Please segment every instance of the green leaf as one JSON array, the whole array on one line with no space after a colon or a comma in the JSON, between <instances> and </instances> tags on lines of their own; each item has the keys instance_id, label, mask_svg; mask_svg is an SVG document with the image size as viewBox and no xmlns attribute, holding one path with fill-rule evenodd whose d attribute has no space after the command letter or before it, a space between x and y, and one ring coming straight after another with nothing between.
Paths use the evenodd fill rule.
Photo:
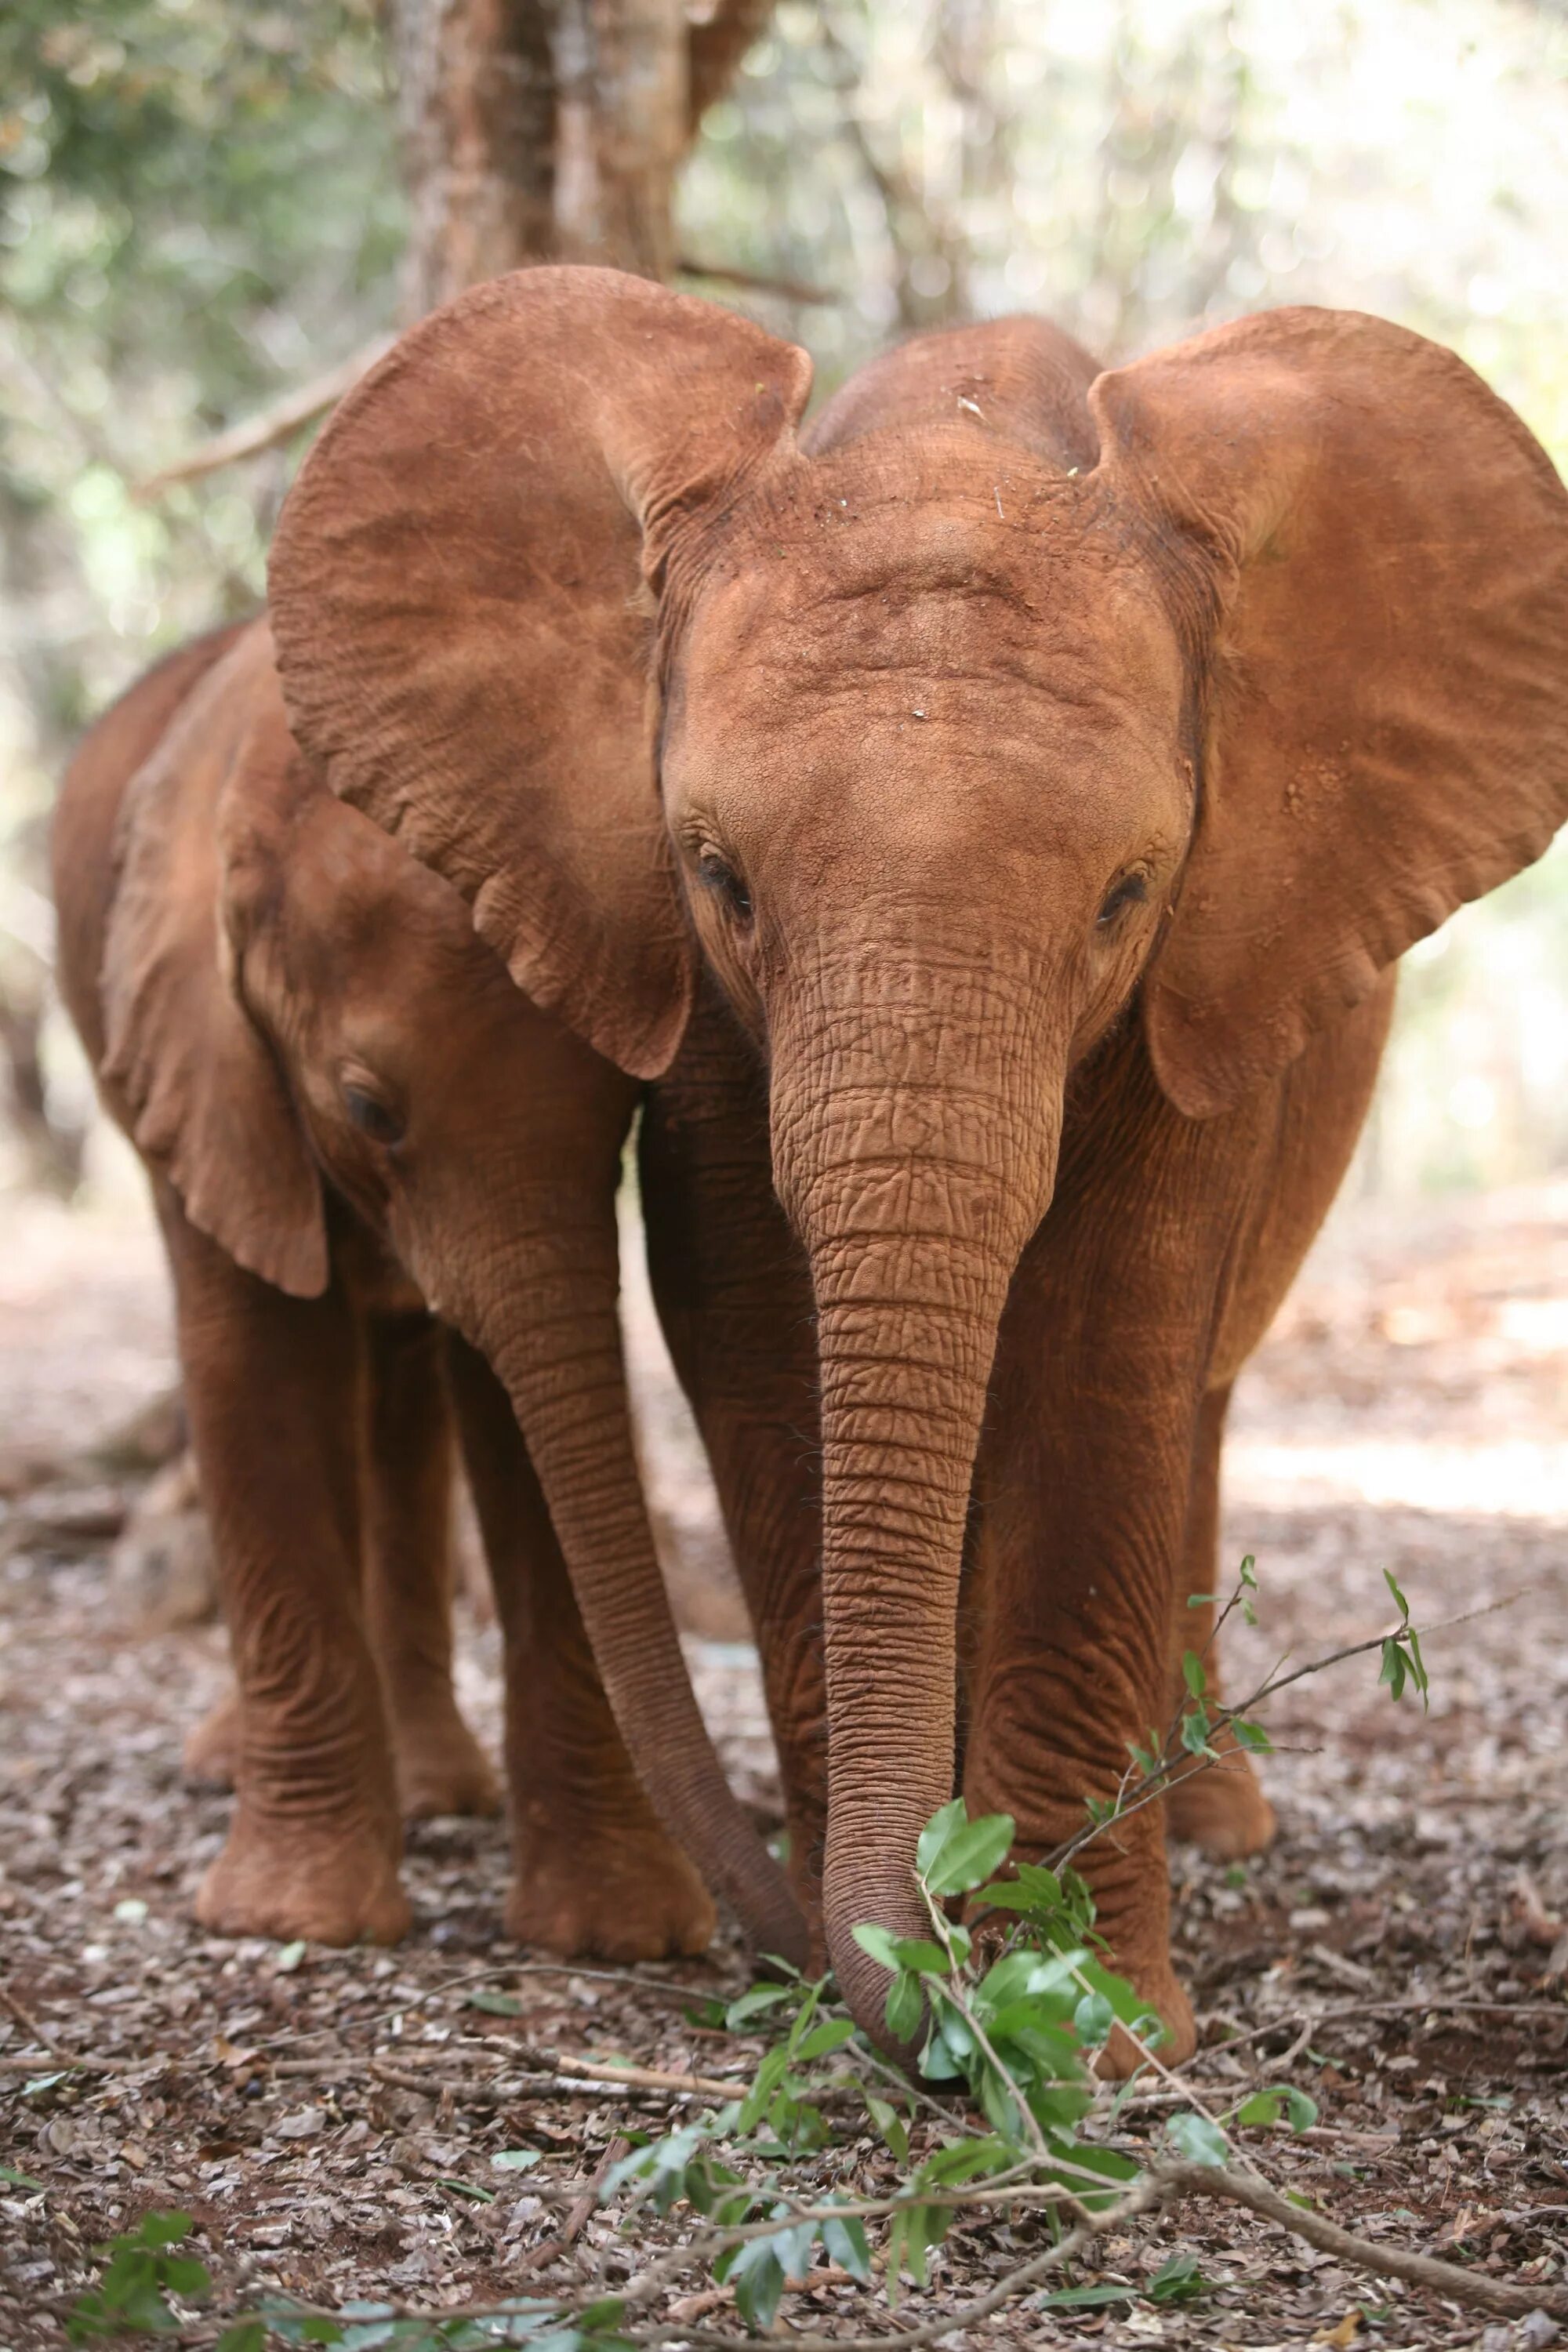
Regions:
<instances>
[{"instance_id":1,"label":"green leaf","mask_svg":"<svg viewBox=\"0 0 1568 2352\"><path fill-rule=\"evenodd\" d=\"M1405 1624L1408 1624L1410 1613L1408 1603L1402 1591L1390 1571L1384 1569L1383 1572L1385 1582Z\"/></svg>"},{"instance_id":2,"label":"green leaf","mask_svg":"<svg viewBox=\"0 0 1568 2352\"><path fill-rule=\"evenodd\" d=\"M600 2298L576 2314L577 2326L584 2330L601 2329L618 2324L624 2315L625 2305L624 2297L610 2295Z\"/></svg>"},{"instance_id":3,"label":"green leaf","mask_svg":"<svg viewBox=\"0 0 1568 2352\"><path fill-rule=\"evenodd\" d=\"M512 1995L488 1990L479 1990L466 1994L465 2005L487 2014L512 2018L522 2013L523 2004L521 1999Z\"/></svg>"},{"instance_id":4,"label":"green leaf","mask_svg":"<svg viewBox=\"0 0 1568 2352\"><path fill-rule=\"evenodd\" d=\"M890 2103L863 2089L862 2096L872 2123L899 2163L907 2164L909 2157L909 2140L906 2126Z\"/></svg>"},{"instance_id":5,"label":"green leaf","mask_svg":"<svg viewBox=\"0 0 1568 2352\"><path fill-rule=\"evenodd\" d=\"M771 2327L782 2297L786 2276L777 2239L772 2237L750 2241L741 2248L727 2271L727 2282L733 2287L737 2310L746 2325L753 2333L764 2333Z\"/></svg>"},{"instance_id":6,"label":"green leaf","mask_svg":"<svg viewBox=\"0 0 1568 2352\"><path fill-rule=\"evenodd\" d=\"M162 2263L163 2284L170 2291L188 2299L207 2294L211 2287L210 2273L205 2264L194 2257L166 2256Z\"/></svg>"},{"instance_id":7,"label":"green leaf","mask_svg":"<svg viewBox=\"0 0 1568 2352\"><path fill-rule=\"evenodd\" d=\"M967 1824L967 1806L963 1797L956 1797L930 1818L917 1840L916 1867L919 1874L925 1877L946 1839Z\"/></svg>"},{"instance_id":8,"label":"green leaf","mask_svg":"<svg viewBox=\"0 0 1568 2352\"><path fill-rule=\"evenodd\" d=\"M805 2037L795 2053L796 2058L803 2063L808 2063L842 2047L854 2038L857 2028L852 2019L829 2019L819 2024Z\"/></svg>"},{"instance_id":9,"label":"green leaf","mask_svg":"<svg viewBox=\"0 0 1568 2352\"><path fill-rule=\"evenodd\" d=\"M968 2048L955 2047L949 2036L948 2026L957 2027L958 2021L933 2018L920 2060L920 2072L932 2081L956 2081L965 2079L967 2072L965 2061L970 2053Z\"/></svg>"},{"instance_id":10,"label":"green leaf","mask_svg":"<svg viewBox=\"0 0 1568 2352\"><path fill-rule=\"evenodd\" d=\"M852 1931L854 1940L868 1956L891 1973L897 1974L900 1969L896 1950L896 1939L889 1931L872 1922L856 1925Z\"/></svg>"},{"instance_id":11,"label":"green leaf","mask_svg":"<svg viewBox=\"0 0 1568 2352\"><path fill-rule=\"evenodd\" d=\"M1138 2290L1131 2286L1106 2283L1061 2288L1034 2298L1033 2307L1040 2309L1065 2309L1096 2307L1120 2303L1129 2303L1137 2300Z\"/></svg>"},{"instance_id":12,"label":"green leaf","mask_svg":"<svg viewBox=\"0 0 1568 2352\"><path fill-rule=\"evenodd\" d=\"M861 2284L868 2284L871 2276L869 2253L863 2223L857 2218L826 2220L819 2226L822 2242L830 2258Z\"/></svg>"},{"instance_id":13,"label":"green leaf","mask_svg":"<svg viewBox=\"0 0 1568 2352\"><path fill-rule=\"evenodd\" d=\"M1207 2118L1194 2112L1185 2112L1171 2117L1164 2127L1167 2139L1187 2161L1205 2166L1223 2166L1226 2159L1227 2148L1224 2134Z\"/></svg>"},{"instance_id":14,"label":"green leaf","mask_svg":"<svg viewBox=\"0 0 1568 2352\"><path fill-rule=\"evenodd\" d=\"M1405 1654L1396 1637L1388 1635L1382 1642L1382 1666L1379 1677L1380 1684L1387 1684L1393 1699L1397 1702L1403 1696L1406 1677L1406 1662Z\"/></svg>"},{"instance_id":15,"label":"green leaf","mask_svg":"<svg viewBox=\"0 0 1568 2352\"><path fill-rule=\"evenodd\" d=\"M905 1971L945 1977L949 1971L948 1956L942 1947L930 1939L895 1937L882 1927L867 1924L854 1927L854 1939L880 1965L896 1972Z\"/></svg>"},{"instance_id":16,"label":"green leaf","mask_svg":"<svg viewBox=\"0 0 1568 2352\"><path fill-rule=\"evenodd\" d=\"M1239 1566L1239 1580L1242 1586L1250 1590L1258 1590L1258 1581L1255 1571L1256 1564L1255 1555L1245 1555Z\"/></svg>"},{"instance_id":17,"label":"green leaf","mask_svg":"<svg viewBox=\"0 0 1568 2352\"><path fill-rule=\"evenodd\" d=\"M491 2154L490 2162L494 2168L505 2170L524 2170L531 2168L542 2160L542 2151L523 2147L500 2150Z\"/></svg>"},{"instance_id":18,"label":"green leaf","mask_svg":"<svg viewBox=\"0 0 1568 2352\"><path fill-rule=\"evenodd\" d=\"M884 2012L887 2028L899 2042L908 2042L918 2032L924 2005L924 1997L919 1979L908 1972L900 1972L894 1979L888 1995Z\"/></svg>"},{"instance_id":19,"label":"green leaf","mask_svg":"<svg viewBox=\"0 0 1568 2352\"><path fill-rule=\"evenodd\" d=\"M1079 2042L1087 2047L1098 2048L1107 2041L1114 2021L1114 2013L1110 2001L1099 1992L1091 1992L1083 1996L1074 2011L1073 2024Z\"/></svg>"},{"instance_id":20,"label":"green leaf","mask_svg":"<svg viewBox=\"0 0 1568 2352\"><path fill-rule=\"evenodd\" d=\"M1184 1652L1182 1665L1184 1678L1187 1690L1194 1700L1202 1700L1205 1695L1207 1685L1205 1669L1201 1656L1190 1649Z\"/></svg>"},{"instance_id":21,"label":"green leaf","mask_svg":"<svg viewBox=\"0 0 1568 2352\"><path fill-rule=\"evenodd\" d=\"M1258 1723L1239 1717L1232 1717L1230 1727L1237 1747L1247 1752L1261 1754L1273 1754L1273 1744L1268 1731Z\"/></svg>"},{"instance_id":22,"label":"green leaf","mask_svg":"<svg viewBox=\"0 0 1568 2352\"><path fill-rule=\"evenodd\" d=\"M731 2004L722 2015L722 2023L731 2032L742 2032L747 2030L752 2020L793 2000L796 1997L794 1985L761 1984L752 1987Z\"/></svg>"},{"instance_id":23,"label":"green leaf","mask_svg":"<svg viewBox=\"0 0 1568 2352\"><path fill-rule=\"evenodd\" d=\"M156 2250L177 2243L188 2234L193 2226L192 2215L179 2211L163 2212L154 2211L144 2216L133 2242Z\"/></svg>"},{"instance_id":24,"label":"green leaf","mask_svg":"<svg viewBox=\"0 0 1568 2352\"><path fill-rule=\"evenodd\" d=\"M217 2339L213 2352L265 2352L266 2326L260 2319L252 2315L245 2315L232 2323Z\"/></svg>"},{"instance_id":25,"label":"green leaf","mask_svg":"<svg viewBox=\"0 0 1568 2352\"><path fill-rule=\"evenodd\" d=\"M1171 2257L1149 2282L1146 2291L1150 2300L1156 2305L1193 2301L1212 2292L1212 2284L1200 2271L1196 2257L1189 2252L1179 2252Z\"/></svg>"},{"instance_id":26,"label":"green leaf","mask_svg":"<svg viewBox=\"0 0 1568 2352\"><path fill-rule=\"evenodd\" d=\"M969 1822L961 1819L945 1826L939 1839L931 1834L953 1808L945 1808L932 1820L920 1840L919 1853L921 1882L935 1901L970 1892L993 1876L1006 1857L1014 1841L1016 1827L1011 1814L992 1814ZM963 1800L955 1801L962 1817Z\"/></svg>"},{"instance_id":27,"label":"green leaf","mask_svg":"<svg viewBox=\"0 0 1568 2352\"><path fill-rule=\"evenodd\" d=\"M470 2200L487 2204L496 2201L496 2192L454 2177L438 2177L437 2185Z\"/></svg>"},{"instance_id":28,"label":"green leaf","mask_svg":"<svg viewBox=\"0 0 1568 2352\"><path fill-rule=\"evenodd\" d=\"M950 2188L1007 2168L1013 2160L1013 2151L1004 2139L998 2137L967 2136L940 2147L921 2166L916 2179L921 2189Z\"/></svg>"},{"instance_id":29,"label":"green leaf","mask_svg":"<svg viewBox=\"0 0 1568 2352\"><path fill-rule=\"evenodd\" d=\"M1318 2103L1308 2094L1295 2086L1284 2086L1283 2093L1287 2115L1292 2132L1302 2132L1316 2124L1321 2111Z\"/></svg>"},{"instance_id":30,"label":"green leaf","mask_svg":"<svg viewBox=\"0 0 1568 2352\"><path fill-rule=\"evenodd\" d=\"M1277 2091L1270 2089L1253 2094L1241 2104L1236 2112L1235 2120L1237 2125L1246 2127L1270 2127L1279 2121L1282 2105L1281 2097Z\"/></svg>"},{"instance_id":31,"label":"green leaf","mask_svg":"<svg viewBox=\"0 0 1568 2352\"><path fill-rule=\"evenodd\" d=\"M305 1940L296 1940L285 1944L278 1952L274 1965L277 1973L292 1973L298 1970L306 1955L307 1946Z\"/></svg>"},{"instance_id":32,"label":"green leaf","mask_svg":"<svg viewBox=\"0 0 1568 2352\"><path fill-rule=\"evenodd\" d=\"M1187 1752L1198 1757L1213 1754L1210 1737L1212 1727L1206 1707L1199 1701L1192 1706L1184 1717L1181 1727L1181 1744Z\"/></svg>"},{"instance_id":33,"label":"green leaf","mask_svg":"<svg viewBox=\"0 0 1568 2352\"><path fill-rule=\"evenodd\" d=\"M1406 1626L1406 1637L1409 1653L1410 1673L1421 1696L1424 1712L1429 1712L1429 1679L1421 1654L1418 1636L1414 1627Z\"/></svg>"},{"instance_id":34,"label":"green leaf","mask_svg":"<svg viewBox=\"0 0 1568 2352\"><path fill-rule=\"evenodd\" d=\"M1186 1605L1189 1610L1204 1606L1218 1604L1223 1597L1215 1593L1194 1593L1187 1597Z\"/></svg>"},{"instance_id":35,"label":"green leaf","mask_svg":"<svg viewBox=\"0 0 1568 2352\"><path fill-rule=\"evenodd\" d=\"M0 2182L34 2190L42 2190L43 2183L22 2172L7 2166L0 2165Z\"/></svg>"}]
</instances>

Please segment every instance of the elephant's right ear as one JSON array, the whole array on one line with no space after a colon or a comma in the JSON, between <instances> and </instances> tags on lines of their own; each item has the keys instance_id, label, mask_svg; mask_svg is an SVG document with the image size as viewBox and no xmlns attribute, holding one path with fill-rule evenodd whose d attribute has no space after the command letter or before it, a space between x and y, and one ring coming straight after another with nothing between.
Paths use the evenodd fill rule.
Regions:
<instances>
[{"instance_id":1,"label":"elephant's right ear","mask_svg":"<svg viewBox=\"0 0 1568 2352\"><path fill-rule=\"evenodd\" d=\"M116 885L100 978L106 1041L100 1076L146 1161L171 1181L190 1221L245 1268L293 1296L317 1297L328 1284L329 1265L321 1179L279 1064L236 993L220 916L222 880L216 824L218 797L247 735L258 696L276 695L267 632L255 626L196 685L125 790L119 818Z\"/></svg>"},{"instance_id":2,"label":"elephant's right ear","mask_svg":"<svg viewBox=\"0 0 1568 2352\"><path fill-rule=\"evenodd\" d=\"M287 499L270 562L269 604L292 730L334 786L460 890L518 984L608 1057L638 1076L661 1072L678 1046L692 996L694 956L657 795L647 593L769 462L789 457L811 377L807 357L737 316L615 271L543 267L477 287L412 331L342 404Z\"/></svg>"}]
</instances>

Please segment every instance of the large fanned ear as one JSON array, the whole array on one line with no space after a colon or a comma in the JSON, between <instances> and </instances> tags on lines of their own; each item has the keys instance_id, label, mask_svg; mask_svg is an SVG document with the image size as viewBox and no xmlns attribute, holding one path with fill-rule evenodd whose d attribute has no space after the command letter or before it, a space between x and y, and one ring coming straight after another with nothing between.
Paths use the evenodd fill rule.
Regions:
<instances>
[{"instance_id":1,"label":"large fanned ear","mask_svg":"<svg viewBox=\"0 0 1568 2352\"><path fill-rule=\"evenodd\" d=\"M278 695L267 631L258 625L201 681L127 788L120 816L116 891L106 938L100 982L107 1048L100 1076L145 1159L172 1182L190 1220L246 1268L294 1296L318 1296L329 1278L321 1181L277 1061L236 996L219 925L221 883L216 823L221 791L261 699Z\"/></svg>"},{"instance_id":2,"label":"large fanned ear","mask_svg":"<svg viewBox=\"0 0 1568 2352\"><path fill-rule=\"evenodd\" d=\"M647 611L672 551L692 544L769 461L791 452L811 373L805 354L734 315L615 271L545 267L477 287L412 331L341 406L288 499L271 558L268 593L291 726L333 785L468 898L476 924L524 990L630 1073L656 1076L675 1052L690 1003L694 957L658 802Z\"/></svg>"},{"instance_id":3,"label":"large fanned ear","mask_svg":"<svg viewBox=\"0 0 1568 2352\"><path fill-rule=\"evenodd\" d=\"M1540 856L1568 812L1568 494L1520 419L1457 357L1416 335L1360 314L1300 310L1264 314L1101 377L1090 394L1114 504L1153 546L1208 675L1201 815L1176 913L1145 991L1146 1033L1164 1091L1188 1115L1210 1116L1288 1064L1313 1034L1367 994L1382 970L1453 911Z\"/></svg>"}]
</instances>

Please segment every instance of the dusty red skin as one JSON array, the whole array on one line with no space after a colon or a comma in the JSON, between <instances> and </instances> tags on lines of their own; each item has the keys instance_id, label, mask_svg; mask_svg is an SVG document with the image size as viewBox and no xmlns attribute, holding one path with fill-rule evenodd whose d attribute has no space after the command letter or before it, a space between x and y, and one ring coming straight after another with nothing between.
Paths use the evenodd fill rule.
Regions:
<instances>
[{"instance_id":1,"label":"dusty red skin","mask_svg":"<svg viewBox=\"0 0 1568 2352\"><path fill-rule=\"evenodd\" d=\"M109 1106L148 1162L174 1279L184 1390L241 1692L237 1816L197 1902L211 1927L338 1943L400 1935L409 1916L398 1874L402 1809L474 1797L482 1765L451 1701L445 1587L448 1454L454 1417L474 1488L508 1648L508 1758L517 1864L508 1924L524 1940L622 1958L700 1950L714 1923L699 1864L766 1948L805 1958L800 1913L726 1783L697 1713L654 1555L631 1448L616 1314L616 1184L637 1085L516 991L451 889L325 789L289 736L267 627L260 624L174 657L99 722L67 777L53 842L65 988Z\"/></svg>"},{"instance_id":2,"label":"dusty red skin","mask_svg":"<svg viewBox=\"0 0 1568 2352\"><path fill-rule=\"evenodd\" d=\"M805 356L715 309L607 273L546 268L480 288L415 329L337 414L288 502L271 573L280 664L294 726L333 784L457 885L518 981L628 1071L657 1077L675 1055L704 965L765 1057L772 1180L809 1272L819 1367L827 1783L826 1940L858 2014L876 2027L883 1985L849 1933L858 1919L920 1925L910 1868L918 1827L954 1785L962 1611L966 1793L1016 1812L1024 1852L1059 1837L1167 1710L1174 1602L1206 1555L1215 1404L1269 1316L1347 1161L1376 1067L1396 957L1454 908L1541 854L1568 806L1568 504L1544 453L1461 362L1415 335L1358 315L1295 310L1242 321L1109 374L1041 321L1008 320L911 342L852 380L802 441ZM1146 1814L1093 1863L1101 1922L1120 1961L1189 2048L1191 2012L1170 1969L1159 1827ZM647 696L644 756L626 760L627 698Z\"/></svg>"}]
</instances>

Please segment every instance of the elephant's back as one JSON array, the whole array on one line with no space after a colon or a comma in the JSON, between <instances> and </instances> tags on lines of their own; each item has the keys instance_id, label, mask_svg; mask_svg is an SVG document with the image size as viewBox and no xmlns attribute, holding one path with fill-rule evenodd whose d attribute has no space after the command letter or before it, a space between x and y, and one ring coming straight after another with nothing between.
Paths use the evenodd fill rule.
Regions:
<instances>
[{"instance_id":1,"label":"elephant's back","mask_svg":"<svg viewBox=\"0 0 1568 2352\"><path fill-rule=\"evenodd\" d=\"M256 622L248 619L223 625L180 646L135 681L94 723L77 749L65 772L52 823L50 854L57 926L57 971L62 996L95 1069L102 1059L104 1042L99 982L114 882L118 815L126 788L199 681Z\"/></svg>"}]
</instances>

